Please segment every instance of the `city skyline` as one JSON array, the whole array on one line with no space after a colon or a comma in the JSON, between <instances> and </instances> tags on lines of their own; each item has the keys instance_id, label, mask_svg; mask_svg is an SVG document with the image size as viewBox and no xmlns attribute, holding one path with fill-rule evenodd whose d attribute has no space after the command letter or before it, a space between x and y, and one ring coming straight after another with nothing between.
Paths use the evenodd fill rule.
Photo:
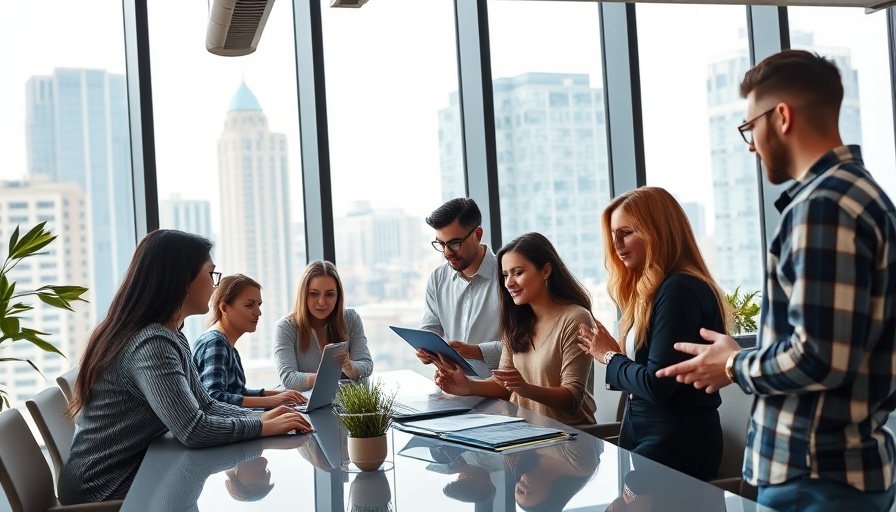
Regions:
<instances>
[{"instance_id":1,"label":"city skyline","mask_svg":"<svg viewBox=\"0 0 896 512\"><path fill-rule=\"evenodd\" d=\"M448 107L449 92L457 89L457 65L451 2L433 2L433 8L418 13L405 2L372 2L360 10L323 9L328 108L332 163L334 218L345 218L358 200L368 199L374 212L397 206L427 234L422 218L442 201L437 112ZM276 3L257 54L236 60L209 56L203 45L207 6L162 0L149 5L156 161L160 199L179 192L185 200L208 200L212 206L213 235L221 233L216 154L222 116L239 82L246 81L267 107L271 131L285 134L290 162L289 258L301 268L305 261L294 58L293 19L290 3ZM708 130L704 52L719 52L735 43L735 24L746 24L743 6L638 5L639 57L643 94L648 183L667 187L682 201L707 206L713 196L709 153L694 141ZM51 76L55 68L101 69L113 74L125 72L120 2L98 0L91 18L75 28L67 21L84 17L75 4L39 1L10 4L0 24L0 43L7 47L28 46L29 52L7 52L0 59L4 72L0 79L0 152L3 156L0 178L22 180L27 172L24 87L31 76ZM602 87L597 6L583 2L488 2L492 74L496 80L535 70L588 75L593 88ZM791 26L811 26L816 30L815 46L850 48L859 79L865 157L871 171L894 192L892 113L871 103L891 96L886 66L886 22L880 13L865 17L859 10L788 8ZM382 322L417 323L417 299L356 304L363 317L383 318ZM680 14L696 21L700 30L682 30L667 21ZM389 346L388 333L379 333L370 321L371 342ZM706 231L718 235L714 215L707 209ZM678 177L684 163L695 178L683 180ZM36 17L47 21L39 26L20 22ZM692 153L706 154L705 162L691 162ZM118 245L132 252L136 239ZM719 129L735 134L734 125L719 125ZM293 292L299 277L295 273L288 286ZM742 146L739 158L754 160ZM414 23L404 25L410 12L415 12ZM173 18L167 15L174 7L182 14ZM409 297L418 291L408 286L404 291ZM669 155L679 164L667 167ZM281 312L265 311L269 319Z\"/></svg>"}]
</instances>

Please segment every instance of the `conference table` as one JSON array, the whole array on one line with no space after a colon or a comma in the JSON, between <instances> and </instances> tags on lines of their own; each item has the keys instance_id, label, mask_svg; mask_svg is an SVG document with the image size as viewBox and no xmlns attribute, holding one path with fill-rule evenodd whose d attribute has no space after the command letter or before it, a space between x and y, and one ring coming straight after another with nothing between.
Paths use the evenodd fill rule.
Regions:
<instances>
[{"instance_id":1,"label":"conference table","mask_svg":"<svg viewBox=\"0 0 896 512\"><path fill-rule=\"evenodd\" d=\"M125 511L176 511L287 510L320 512L343 511L514 511L518 510L571 511L712 511L753 512L756 504L586 434L578 433L573 440L514 449L498 453L391 429L387 459L379 471L359 472L348 460L345 434L330 406L306 414L315 428L314 434L268 437L206 449L187 449L169 434L157 438L150 446L121 509ZM402 399L439 392L431 381L409 370L375 374ZM473 412L519 416L534 424L578 432L556 421L503 400L487 399L474 406Z\"/></svg>"}]
</instances>

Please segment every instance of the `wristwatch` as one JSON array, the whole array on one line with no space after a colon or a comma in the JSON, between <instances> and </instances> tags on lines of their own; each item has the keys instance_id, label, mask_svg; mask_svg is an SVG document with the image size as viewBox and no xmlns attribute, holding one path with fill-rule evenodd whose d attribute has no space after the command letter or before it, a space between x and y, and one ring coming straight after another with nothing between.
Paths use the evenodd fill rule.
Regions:
<instances>
[{"instance_id":1,"label":"wristwatch","mask_svg":"<svg viewBox=\"0 0 896 512\"><path fill-rule=\"evenodd\" d=\"M737 350L730 355L726 362L725 367L725 375L732 383L736 383L736 372L734 366L735 360L737 355L739 354L740 350Z\"/></svg>"},{"instance_id":2,"label":"wristwatch","mask_svg":"<svg viewBox=\"0 0 896 512\"><path fill-rule=\"evenodd\" d=\"M609 365L611 361L614 356L620 354L619 352L613 351L608 351L604 354L603 361L604 365Z\"/></svg>"}]
</instances>

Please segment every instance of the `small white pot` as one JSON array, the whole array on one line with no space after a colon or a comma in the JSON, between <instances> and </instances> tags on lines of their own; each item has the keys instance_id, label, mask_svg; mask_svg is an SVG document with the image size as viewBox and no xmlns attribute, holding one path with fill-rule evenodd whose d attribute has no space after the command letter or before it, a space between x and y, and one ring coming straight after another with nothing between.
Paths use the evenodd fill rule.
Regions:
<instances>
[{"instance_id":1,"label":"small white pot","mask_svg":"<svg viewBox=\"0 0 896 512\"><path fill-rule=\"evenodd\" d=\"M386 458L388 445L386 434L375 437L363 438L348 437L348 451L350 460L362 471L374 471L380 468Z\"/></svg>"}]
</instances>

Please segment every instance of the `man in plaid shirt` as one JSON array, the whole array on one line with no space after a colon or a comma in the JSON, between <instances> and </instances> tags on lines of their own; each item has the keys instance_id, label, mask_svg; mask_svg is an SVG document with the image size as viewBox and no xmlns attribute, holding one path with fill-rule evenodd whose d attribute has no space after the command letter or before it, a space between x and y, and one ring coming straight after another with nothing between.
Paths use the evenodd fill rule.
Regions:
<instances>
[{"instance_id":1,"label":"man in plaid shirt","mask_svg":"<svg viewBox=\"0 0 896 512\"><path fill-rule=\"evenodd\" d=\"M696 357L658 372L659 377L673 377L712 392L733 382L755 396L745 452L744 479L759 488L758 503L779 512L835 510L887 511L894 502L894 460L896 456L893 434L883 426L896 406L896 218L893 204L865 169L858 146L843 146L837 124L844 90L835 63L809 52L788 50L765 59L745 75L740 92L747 100L747 121L738 128L749 146L765 163L768 179L775 184L795 180L775 203L782 216L766 260L767 286L763 300L758 350L743 350L727 335L704 330L700 333L711 344L678 343L676 348Z\"/></svg>"}]
</instances>

